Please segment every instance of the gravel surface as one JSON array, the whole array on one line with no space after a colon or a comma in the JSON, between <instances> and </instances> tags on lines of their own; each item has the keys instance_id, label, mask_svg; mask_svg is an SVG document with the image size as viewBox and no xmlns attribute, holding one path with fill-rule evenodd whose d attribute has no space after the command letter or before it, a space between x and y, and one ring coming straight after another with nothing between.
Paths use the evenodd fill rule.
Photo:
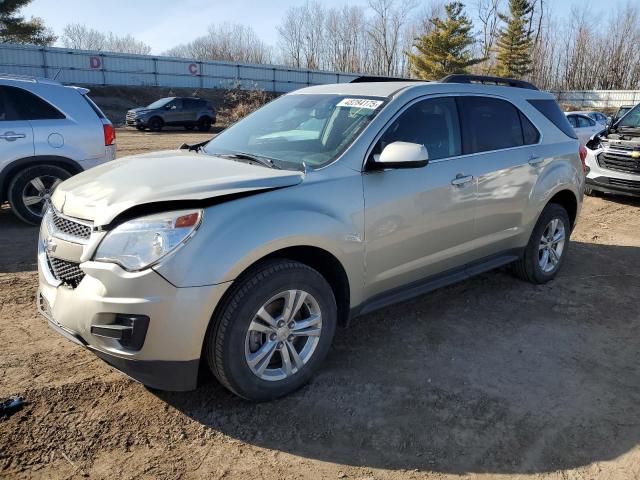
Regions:
<instances>
[{"instance_id":1,"label":"gravel surface","mask_svg":"<svg viewBox=\"0 0 640 480\"><path fill-rule=\"evenodd\" d=\"M0 476L8 478L238 478L249 479L318 478L336 479L465 478L640 479L640 201L619 197L587 198L563 270L555 281L538 287L517 280L504 268L360 318L338 333L327 361L312 383L287 398L264 404L252 404L239 400L206 375L197 391L186 393L156 392L130 380L89 353L51 331L35 310L35 249L37 229L17 222L7 207L0 209L0 399L18 393L30 402L19 412L0 420ZM119 155L168 148L187 142L199 142L211 136L184 132L142 133L118 130Z\"/></svg>"}]
</instances>

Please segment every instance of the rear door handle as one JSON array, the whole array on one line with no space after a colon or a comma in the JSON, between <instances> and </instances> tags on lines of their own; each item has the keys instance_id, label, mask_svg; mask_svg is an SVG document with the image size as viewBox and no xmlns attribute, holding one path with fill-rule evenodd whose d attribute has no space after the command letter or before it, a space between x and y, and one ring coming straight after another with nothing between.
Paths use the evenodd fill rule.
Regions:
<instances>
[{"instance_id":1,"label":"rear door handle","mask_svg":"<svg viewBox=\"0 0 640 480\"><path fill-rule=\"evenodd\" d=\"M451 182L452 185L457 186L462 186L472 181L474 177L470 175L468 175L458 174Z\"/></svg>"},{"instance_id":2,"label":"rear door handle","mask_svg":"<svg viewBox=\"0 0 640 480\"><path fill-rule=\"evenodd\" d=\"M541 164L544 160L544 158L534 155L530 157L530 158L528 161L529 165L533 166L537 166Z\"/></svg>"},{"instance_id":3,"label":"rear door handle","mask_svg":"<svg viewBox=\"0 0 640 480\"><path fill-rule=\"evenodd\" d=\"M12 132L12 130L0 135L0 138L4 139L8 141L14 141L18 139L25 138L26 136L25 134Z\"/></svg>"}]
</instances>

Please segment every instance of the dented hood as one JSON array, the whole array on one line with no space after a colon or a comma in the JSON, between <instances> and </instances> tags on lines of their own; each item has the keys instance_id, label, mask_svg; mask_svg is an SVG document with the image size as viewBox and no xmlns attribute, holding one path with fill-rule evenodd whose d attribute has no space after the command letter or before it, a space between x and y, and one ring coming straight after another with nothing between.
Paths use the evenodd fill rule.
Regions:
<instances>
[{"instance_id":1,"label":"dented hood","mask_svg":"<svg viewBox=\"0 0 640 480\"><path fill-rule=\"evenodd\" d=\"M93 221L97 225L106 225L121 213L132 207L149 203L180 200L203 200L226 195L291 186L300 183L305 175L301 171L278 170L194 152L180 150L158 152L122 158L93 168L77 175L60 184L52 196L52 203L59 211L69 216Z\"/></svg>"}]
</instances>

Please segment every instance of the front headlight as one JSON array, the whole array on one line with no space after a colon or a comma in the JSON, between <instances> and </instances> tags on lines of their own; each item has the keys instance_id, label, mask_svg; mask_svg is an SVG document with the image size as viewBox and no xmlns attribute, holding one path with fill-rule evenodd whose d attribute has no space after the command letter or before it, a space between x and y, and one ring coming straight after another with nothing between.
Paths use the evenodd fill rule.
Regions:
<instances>
[{"instance_id":1,"label":"front headlight","mask_svg":"<svg viewBox=\"0 0 640 480\"><path fill-rule=\"evenodd\" d=\"M188 211L183 210L152 215L131 220L120 225L108 233L98 247L94 256L94 261L99 261L116 263L130 271L135 271L150 267L161 259L187 242L193 235L201 223L203 214L202 210Z\"/></svg>"}]
</instances>

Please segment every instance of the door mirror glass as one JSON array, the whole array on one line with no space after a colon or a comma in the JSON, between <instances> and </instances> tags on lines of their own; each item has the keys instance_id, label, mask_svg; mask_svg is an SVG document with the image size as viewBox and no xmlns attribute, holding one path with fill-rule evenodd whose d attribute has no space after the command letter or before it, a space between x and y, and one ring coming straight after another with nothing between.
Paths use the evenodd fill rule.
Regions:
<instances>
[{"instance_id":1,"label":"door mirror glass","mask_svg":"<svg viewBox=\"0 0 640 480\"><path fill-rule=\"evenodd\" d=\"M377 168L416 168L425 166L428 162L429 158L427 148L423 145L415 143L396 141L386 146L380 155L374 156L374 163Z\"/></svg>"}]
</instances>

